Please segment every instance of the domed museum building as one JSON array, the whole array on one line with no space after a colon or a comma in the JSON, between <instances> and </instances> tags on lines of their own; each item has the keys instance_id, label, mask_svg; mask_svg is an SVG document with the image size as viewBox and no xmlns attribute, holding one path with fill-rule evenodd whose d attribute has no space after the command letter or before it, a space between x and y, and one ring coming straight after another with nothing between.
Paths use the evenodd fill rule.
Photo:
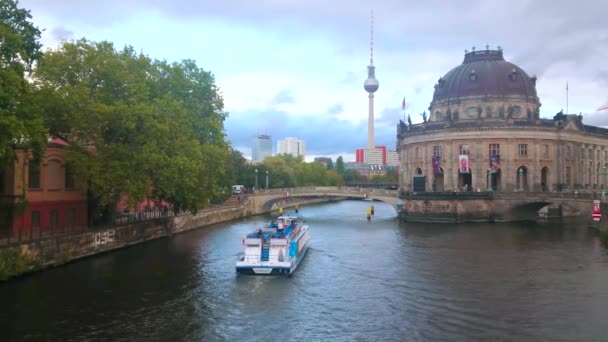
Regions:
<instances>
[{"instance_id":1,"label":"domed museum building","mask_svg":"<svg viewBox=\"0 0 608 342\"><path fill-rule=\"evenodd\" d=\"M466 52L462 63L451 70L437 81L428 116L424 114L424 123L412 125L401 121L398 127L398 149L401 163L400 186L405 192L486 191L510 192L517 191L547 191L590 190L603 188L607 184L608 152L608 129L583 124L582 116L558 113L551 119L539 118L541 103L536 90L536 77L528 75L522 68L505 60L501 49L487 50Z\"/></svg>"}]
</instances>

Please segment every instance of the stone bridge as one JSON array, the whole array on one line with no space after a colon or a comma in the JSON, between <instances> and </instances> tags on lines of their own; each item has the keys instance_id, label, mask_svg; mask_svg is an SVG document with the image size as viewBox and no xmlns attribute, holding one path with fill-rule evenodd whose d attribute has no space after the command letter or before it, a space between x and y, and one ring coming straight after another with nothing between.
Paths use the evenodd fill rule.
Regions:
<instances>
[{"instance_id":1,"label":"stone bridge","mask_svg":"<svg viewBox=\"0 0 608 342\"><path fill-rule=\"evenodd\" d=\"M400 214L401 218L407 221L442 222L487 221L511 221L534 220L540 217L591 216L593 200L601 197L598 193L533 192L429 192L427 193L408 193L401 196L404 201Z\"/></svg>"},{"instance_id":2,"label":"stone bridge","mask_svg":"<svg viewBox=\"0 0 608 342\"><path fill-rule=\"evenodd\" d=\"M551 218L558 217L591 215L593 199L598 199L601 195L597 193L556 192L444 192L400 193L396 190L354 187L301 187L297 188L272 189L268 191L260 191L248 197L249 209L250 213L259 214L310 203L317 203L350 199L371 199L381 201L391 205L398 211L401 218L407 221L434 222L493 221L516 221L533 220L543 217Z\"/></svg>"},{"instance_id":3,"label":"stone bridge","mask_svg":"<svg viewBox=\"0 0 608 342\"><path fill-rule=\"evenodd\" d=\"M348 199L371 199L381 201L391 205L398 210L402 202L398 197L398 191L373 188L347 187L300 187L296 188L272 189L268 191L259 191L252 195L248 195L248 199L251 211L256 214L266 213L282 208L294 207L297 205L334 201Z\"/></svg>"}]
</instances>

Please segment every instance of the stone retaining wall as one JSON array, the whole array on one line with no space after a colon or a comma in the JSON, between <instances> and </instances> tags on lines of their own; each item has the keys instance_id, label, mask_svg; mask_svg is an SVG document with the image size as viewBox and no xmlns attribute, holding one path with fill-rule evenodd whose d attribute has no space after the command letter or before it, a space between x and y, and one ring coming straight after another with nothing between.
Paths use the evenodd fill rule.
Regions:
<instances>
[{"instance_id":1,"label":"stone retaining wall","mask_svg":"<svg viewBox=\"0 0 608 342\"><path fill-rule=\"evenodd\" d=\"M260 210L250 198L245 198L241 205L203 210L196 214L187 213L172 217L166 217L103 229L98 229L77 233L70 233L34 240L16 245L0 247L0 280L4 280L12 277L59 265L85 257L110 251L151 240L161 238L211 225L269 212L269 210ZM305 200L298 203L290 202L287 206L326 202L336 200L333 198L319 198L312 200Z\"/></svg>"}]
</instances>

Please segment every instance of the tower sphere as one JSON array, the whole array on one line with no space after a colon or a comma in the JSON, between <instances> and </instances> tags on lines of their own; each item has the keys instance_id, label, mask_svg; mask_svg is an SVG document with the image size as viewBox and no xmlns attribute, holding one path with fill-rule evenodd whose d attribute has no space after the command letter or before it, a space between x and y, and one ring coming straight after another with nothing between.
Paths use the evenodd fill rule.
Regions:
<instances>
[{"instance_id":1,"label":"tower sphere","mask_svg":"<svg viewBox=\"0 0 608 342\"><path fill-rule=\"evenodd\" d=\"M377 79L373 78L369 78L364 81L364 89L369 93L373 93L377 91L379 87L379 83Z\"/></svg>"}]
</instances>

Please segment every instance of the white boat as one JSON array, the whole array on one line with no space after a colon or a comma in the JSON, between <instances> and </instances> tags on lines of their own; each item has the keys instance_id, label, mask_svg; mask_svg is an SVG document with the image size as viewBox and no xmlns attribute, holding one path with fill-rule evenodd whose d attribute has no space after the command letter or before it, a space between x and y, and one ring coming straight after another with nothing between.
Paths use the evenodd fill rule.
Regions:
<instances>
[{"instance_id":1,"label":"white boat","mask_svg":"<svg viewBox=\"0 0 608 342\"><path fill-rule=\"evenodd\" d=\"M271 223L249 234L242 240L245 247L244 253L240 255L236 263L236 273L241 274L266 275L274 274L290 276L297 268L307 252L310 238L308 225L304 225L300 219L296 216L288 216L279 216L276 221Z\"/></svg>"}]
</instances>

